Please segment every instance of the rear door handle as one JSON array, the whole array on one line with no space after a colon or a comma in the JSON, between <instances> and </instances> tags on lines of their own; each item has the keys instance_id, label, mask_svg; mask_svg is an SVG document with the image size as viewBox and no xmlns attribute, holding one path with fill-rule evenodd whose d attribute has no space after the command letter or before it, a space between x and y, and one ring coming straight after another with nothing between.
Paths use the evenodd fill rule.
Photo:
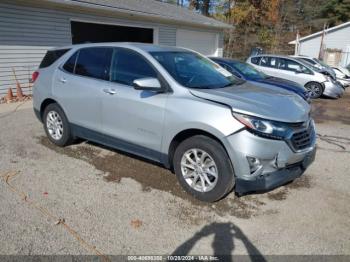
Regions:
<instances>
[{"instance_id":1,"label":"rear door handle","mask_svg":"<svg viewBox=\"0 0 350 262\"><path fill-rule=\"evenodd\" d=\"M66 83L67 82L66 78L62 77L61 76L60 80L62 83Z\"/></svg>"},{"instance_id":2,"label":"rear door handle","mask_svg":"<svg viewBox=\"0 0 350 262\"><path fill-rule=\"evenodd\" d=\"M108 94L112 95L116 94L116 90L114 89L110 89L112 88L108 89L103 89L103 93L104 92Z\"/></svg>"}]
</instances>

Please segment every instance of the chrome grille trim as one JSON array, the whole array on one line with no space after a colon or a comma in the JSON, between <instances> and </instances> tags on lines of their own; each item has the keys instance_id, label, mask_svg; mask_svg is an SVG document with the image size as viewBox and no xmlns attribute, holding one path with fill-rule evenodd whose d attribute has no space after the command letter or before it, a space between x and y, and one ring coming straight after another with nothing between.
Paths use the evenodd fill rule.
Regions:
<instances>
[{"instance_id":1,"label":"chrome grille trim","mask_svg":"<svg viewBox=\"0 0 350 262\"><path fill-rule=\"evenodd\" d=\"M298 128L294 130L290 137L287 141L290 146L293 150L293 151L298 152L306 150L312 146L316 137L314 125L312 119L310 119L305 123L305 127Z\"/></svg>"}]
</instances>

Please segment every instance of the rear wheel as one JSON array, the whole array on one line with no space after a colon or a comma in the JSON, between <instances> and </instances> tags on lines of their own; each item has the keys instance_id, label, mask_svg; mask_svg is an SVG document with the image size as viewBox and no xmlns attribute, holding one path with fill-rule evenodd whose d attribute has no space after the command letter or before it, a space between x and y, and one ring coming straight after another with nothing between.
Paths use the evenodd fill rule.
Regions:
<instances>
[{"instance_id":1,"label":"rear wheel","mask_svg":"<svg viewBox=\"0 0 350 262\"><path fill-rule=\"evenodd\" d=\"M45 108L43 116L44 128L47 135L50 141L55 144L59 146L65 146L71 144L73 141L73 137L71 133L71 129L68 121L63 111L59 105L55 103L50 104Z\"/></svg>"},{"instance_id":2,"label":"rear wheel","mask_svg":"<svg viewBox=\"0 0 350 262\"><path fill-rule=\"evenodd\" d=\"M307 84L306 83L305 87L307 90L309 94L310 98L315 99L320 97L323 93L323 88L321 84L316 82L311 82Z\"/></svg>"},{"instance_id":3,"label":"rear wheel","mask_svg":"<svg viewBox=\"0 0 350 262\"><path fill-rule=\"evenodd\" d=\"M199 200L207 202L213 202L219 200L229 192L234 187L234 174L232 166L226 152L220 143L213 139L202 135L198 135L187 139L180 144L175 151L174 160L174 165L175 173L182 187L189 193Z\"/></svg>"}]
</instances>

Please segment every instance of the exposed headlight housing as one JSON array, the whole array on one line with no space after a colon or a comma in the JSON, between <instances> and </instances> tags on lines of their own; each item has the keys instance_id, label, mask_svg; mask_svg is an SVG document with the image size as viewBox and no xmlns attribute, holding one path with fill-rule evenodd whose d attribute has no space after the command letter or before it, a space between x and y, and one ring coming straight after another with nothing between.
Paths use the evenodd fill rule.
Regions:
<instances>
[{"instance_id":1,"label":"exposed headlight housing","mask_svg":"<svg viewBox=\"0 0 350 262\"><path fill-rule=\"evenodd\" d=\"M240 122L251 132L258 135L272 139L276 139L281 140L287 138L290 133L291 129L289 128L287 124L280 122L269 120L264 119L256 117L233 112L233 116Z\"/></svg>"}]
</instances>

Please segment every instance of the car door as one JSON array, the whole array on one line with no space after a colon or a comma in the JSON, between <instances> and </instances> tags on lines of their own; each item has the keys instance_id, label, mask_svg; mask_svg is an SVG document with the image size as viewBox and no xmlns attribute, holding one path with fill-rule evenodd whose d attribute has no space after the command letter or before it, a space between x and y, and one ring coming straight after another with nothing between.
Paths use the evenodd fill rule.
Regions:
<instances>
[{"instance_id":1,"label":"car door","mask_svg":"<svg viewBox=\"0 0 350 262\"><path fill-rule=\"evenodd\" d=\"M114 90L115 94L105 94L102 105L102 121L104 133L115 139L121 149L140 155L144 155L157 161L161 158L160 153L166 101L169 93L158 93L153 91L137 90L133 88L133 80L149 77L157 78L158 74L152 65L147 61L145 57L135 51L125 48L115 48L112 61L110 77L110 89Z\"/></svg>"},{"instance_id":2,"label":"car door","mask_svg":"<svg viewBox=\"0 0 350 262\"><path fill-rule=\"evenodd\" d=\"M65 62L63 66L56 71L53 87L53 94L66 113L69 122L81 128L85 128L97 131L101 131L101 100L103 85L107 83L110 64L113 49L105 47L95 47L91 48L84 48L77 51Z\"/></svg>"},{"instance_id":3,"label":"car door","mask_svg":"<svg viewBox=\"0 0 350 262\"><path fill-rule=\"evenodd\" d=\"M279 63L280 77L288 80L296 82L301 85L304 86L310 79L310 70L298 62L290 59L283 58L279 58Z\"/></svg>"},{"instance_id":4,"label":"car door","mask_svg":"<svg viewBox=\"0 0 350 262\"><path fill-rule=\"evenodd\" d=\"M265 56L261 57L259 65L257 68L266 74L272 76L278 77L279 73L278 66L278 59L275 57L268 56Z\"/></svg>"}]
</instances>

